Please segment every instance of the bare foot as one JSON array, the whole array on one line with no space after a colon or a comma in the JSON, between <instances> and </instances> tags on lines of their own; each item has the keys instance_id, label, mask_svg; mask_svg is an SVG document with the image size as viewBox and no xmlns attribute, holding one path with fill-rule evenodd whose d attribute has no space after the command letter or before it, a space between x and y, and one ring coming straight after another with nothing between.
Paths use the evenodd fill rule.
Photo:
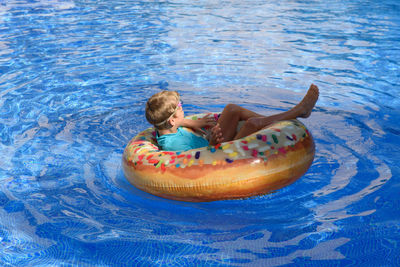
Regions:
<instances>
[{"instance_id":1,"label":"bare foot","mask_svg":"<svg viewBox=\"0 0 400 267\"><path fill-rule=\"evenodd\" d=\"M220 127L218 123L211 129L211 134L209 142L210 145L215 145L224 141L224 138L222 136L222 132Z\"/></svg>"},{"instance_id":2,"label":"bare foot","mask_svg":"<svg viewBox=\"0 0 400 267\"><path fill-rule=\"evenodd\" d=\"M307 93L300 103L296 105L295 110L299 113L298 117L305 118L309 117L312 111L312 110L316 103L318 99L319 95L319 90L317 86L313 84L311 84L310 88L309 88Z\"/></svg>"}]
</instances>

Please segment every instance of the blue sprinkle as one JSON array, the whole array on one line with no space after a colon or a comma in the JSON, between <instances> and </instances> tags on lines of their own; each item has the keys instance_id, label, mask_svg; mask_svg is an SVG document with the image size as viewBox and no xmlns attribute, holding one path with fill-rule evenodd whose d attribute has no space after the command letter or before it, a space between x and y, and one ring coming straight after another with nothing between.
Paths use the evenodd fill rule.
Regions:
<instances>
[{"instance_id":1,"label":"blue sprinkle","mask_svg":"<svg viewBox=\"0 0 400 267\"><path fill-rule=\"evenodd\" d=\"M232 160L228 158L226 158L226 162L229 163L233 163L233 160Z\"/></svg>"},{"instance_id":2,"label":"blue sprinkle","mask_svg":"<svg viewBox=\"0 0 400 267\"><path fill-rule=\"evenodd\" d=\"M182 153L179 151L175 153L177 154L175 155L180 155Z\"/></svg>"},{"instance_id":3,"label":"blue sprinkle","mask_svg":"<svg viewBox=\"0 0 400 267\"><path fill-rule=\"evenodd\" d=\"M179 162L178 164L175 165L178 169L180 166Z\"/></svg>"},{"instance_id":4,"label":"blue sprinkle","mask_svg":"<svg viewBox=\"0 0 400 267\"><path fill-rule=\"evenodd\" d=\"M262 135L261 134L257 134L256 136L258 140L261 140L262 139Z\"/></svg>"},{"instance_id":5,"label":"blue sprinkle","mask_svg":"<svg viewBox=\"0 0 400 267\"><path fill-rule=\"evenodd\" d=\"M213 147L211 147L210 150L211 153L213 153L217 150Z\"/></svg>"},{"instance_id":6,"label":"blue sprinkle","mask_svg":"<svg viewBox=\"0 0 400 267\"><path fill-rule=\"evenodd\" d=\"M292 140L294 139L288 136L286 136L288 140L289 139L290 141L294 141Z\"/></svg>"},{"instance_id":7,"label":"blue sprinkle","mask_svg":"<svg viewBox=\"0 0 400 267\"><path fill-rule=\"evenodd\" d=\"M200 155L200 151L197 151L195 154L195 159L199 159Z\"/></svg>"}]
</instances>

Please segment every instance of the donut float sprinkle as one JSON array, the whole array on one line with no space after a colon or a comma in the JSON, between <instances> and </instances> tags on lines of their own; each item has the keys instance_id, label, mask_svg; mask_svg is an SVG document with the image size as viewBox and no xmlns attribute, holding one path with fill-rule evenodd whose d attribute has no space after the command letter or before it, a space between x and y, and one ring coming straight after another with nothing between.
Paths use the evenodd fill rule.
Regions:
<instances>
[{"instance_id":1,"label":"donut float sprinkle","mask_svg":"<svg viewBox=\"0 0 400 267\"><path fill-rule=\"evenodd\" d=\"M198 149L177 152L160 150L156 143L154 127L147 129L140 133L129 142L124 151L123 158L123 166L125 175L132 184L145 191L163 197L186 201L207 201L239 198L262 194L275 190L299 178L310 166L314 157L315 146L311 135L304 125L297 120L277 122L270 127L244 138ZM198 114L189 118L198 119L206 114ZM251 184L253 184L255 190L251 193ZM218 119L219 114L214 114L214 118ZM281 184L277 178L283 179ZM237 184L238 188L234 188L233 184ZM239 187L246 184L243 189ZM255 181L259 178L261 182Z\"/></svg>"}]
</instances>

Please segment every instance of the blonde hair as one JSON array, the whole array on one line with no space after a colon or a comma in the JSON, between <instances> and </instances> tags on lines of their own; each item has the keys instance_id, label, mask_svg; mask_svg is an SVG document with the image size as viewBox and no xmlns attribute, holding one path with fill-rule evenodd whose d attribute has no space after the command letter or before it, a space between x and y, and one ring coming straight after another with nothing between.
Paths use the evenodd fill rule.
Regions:
<instances>
[{"instance_id":1,"label":"blonde hair","mask_svg":"<svg viewBox=\"0 0 400 267\"><path fill-rule=\"evenodd\" d=\"M173 126L169 123L168 118L176 111L180 98L179 92L174 91L162 91L157 93L150 97L146 104L146 109L145 111L146 119L158 129L162 130L171 128Z\"/></svg>"}]
</instances>

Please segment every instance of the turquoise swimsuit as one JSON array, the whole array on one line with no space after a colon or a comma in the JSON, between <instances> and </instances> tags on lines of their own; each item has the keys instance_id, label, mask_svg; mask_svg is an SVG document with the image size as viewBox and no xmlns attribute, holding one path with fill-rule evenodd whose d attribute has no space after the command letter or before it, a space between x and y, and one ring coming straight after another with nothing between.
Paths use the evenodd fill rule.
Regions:
<instances>
[{"instance_id":1,"label":"turquoise swimsuit","mask_svg":"<svg viewBox=\"0 0 400 267\"><path fill-rule=\"evenodd\" d=\"M209 145L208 141L204 138L196 135L188 131L181 127L179 127L176 133L161 135L160 137L157 132L156 138L158 143L162 150L171 151L184 151L204 147Z\"/></svg>"}]
</instances>

